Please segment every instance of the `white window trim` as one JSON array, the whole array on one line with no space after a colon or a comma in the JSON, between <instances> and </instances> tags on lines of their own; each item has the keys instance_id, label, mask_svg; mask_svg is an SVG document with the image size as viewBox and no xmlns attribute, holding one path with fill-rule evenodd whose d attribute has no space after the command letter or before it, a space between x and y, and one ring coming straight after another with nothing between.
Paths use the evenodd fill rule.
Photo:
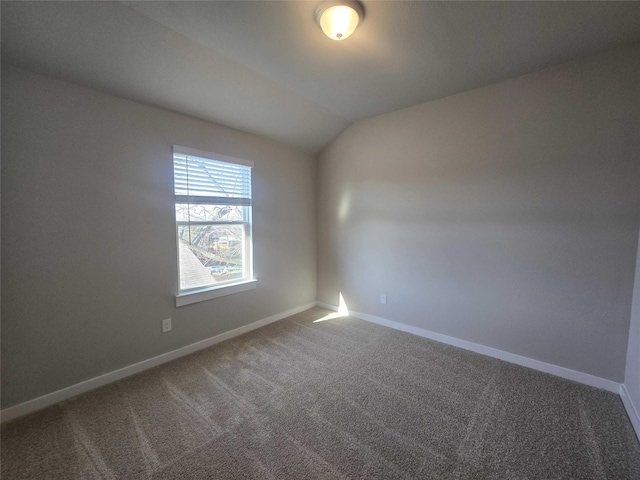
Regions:
<instances>
[{"instance_id":1,"label":"white window trim","mask_svg":"<svg viewBox=\"0 0 640 480\"><path fill-rule=\"evenodd\" d=\"M175 153L194 156L199 157L207 158L224 162L232 163L242 165L253 168L255 163L252 161L229 156L190 148L176 145L173 145L173 152Z\"/></svg>"},{"instance_id":2,"label":"white window trim","mask_svg":"<svg viewBox=\"0 0 640 480\"><path fill-rule=\"evenodd\" d=\"M242 292L256 289L257 280L253 276L253 247L252 234L249 237L249 256L251 259L249 266L249 279L245 279L235 283L217 286L208 286L198 289L179 293L175 296L176 302L176 307L184 306ZM254 167L254 162L229 156L214 153L176 145L173 145L173 153L181 154L214 159L220 161L243 165L252 168ZM249 223L252 225L252 218Z\"/></svg>"},{"instance_id":3,"label":"white window trim","mask_svg":"<svg viewBox=\"0 0 640 480\"><path fill-rule=\"evenodd\" d=\"M218 287L209 287L205 289L187 292L176 295L176 307L179 307L212 299L224 296L251 290L256 289L257 279L252 279L241 282Z\"/></svg>"}]
</instances>

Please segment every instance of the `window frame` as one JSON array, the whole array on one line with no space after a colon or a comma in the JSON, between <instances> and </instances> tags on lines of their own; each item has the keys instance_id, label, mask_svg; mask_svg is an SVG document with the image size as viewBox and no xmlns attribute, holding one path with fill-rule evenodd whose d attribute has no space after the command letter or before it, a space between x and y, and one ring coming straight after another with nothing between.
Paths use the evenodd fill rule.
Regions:
<instances>
[{"instance_id":1,"label":"window frame","mask_svg":"<svg viewBox=\"0 0 640 480\"><path fill-rule=\"evenodd\" d=\"M241 205L243 220L221 221L189 221L179 220L175 208L178 204L199 205L198 198L187 195L179 195L175 193L176 172L175 167L175 154L193 156L220 162L243 166L252 169L255 164L251 161L177 145L173 145L172 157L174 186L174 209L175 233L177 252L177 284L176 307L182 306L254 289L256 288L256 281L253 271L252 212L252 203ZM180 240L178 232L181 226L189 226L194 225L243 225L244 247L242 251L243 277L239 279L233 279L220 284L214 284L186 289L181 289L180 271L181 267L180 258ZM202 204L219 205L240 205L231 197L229 203L221 202L209 203L205 200ZM207 197L198 197L203 200Z\"/></svg>"}]
</instances>

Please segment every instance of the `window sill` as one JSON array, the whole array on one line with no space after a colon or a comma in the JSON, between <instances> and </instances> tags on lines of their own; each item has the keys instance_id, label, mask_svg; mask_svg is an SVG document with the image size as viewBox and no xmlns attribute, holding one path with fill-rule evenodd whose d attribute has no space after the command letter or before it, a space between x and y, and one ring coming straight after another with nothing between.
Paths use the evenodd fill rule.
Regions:
<instances>
[{"instance_id":1,"label":"window sill","mask_svg":"<svg viewBox=\"0 0 640 480\"><path fill-rule=\"evenodd\" d=\"M253 279L239 283L217 287L203 289L176 295L176 307L179 307L212 299L224 296L242 292L255 289L256 287L257 280Z\"/></svg>"}]
</instances>

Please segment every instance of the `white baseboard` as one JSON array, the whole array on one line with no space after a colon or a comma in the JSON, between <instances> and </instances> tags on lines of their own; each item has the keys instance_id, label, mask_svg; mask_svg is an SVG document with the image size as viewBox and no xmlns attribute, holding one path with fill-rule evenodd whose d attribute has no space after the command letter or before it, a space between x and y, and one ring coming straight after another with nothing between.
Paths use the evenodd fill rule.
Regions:
<instances>
[{"instance_id":1,"label":"white baseboard","mask_svg":"<svg viewBox=\"0 0 640 480\"><path fill-rule=\"evenodd\" d=\"M1 410L0 415L2 424L7 422L89 391L162 364L190 354L195 352L269 324L306 310L315 306L315 302L297 307L215 336L186 346L151 358L73 385L11 407Z\"/></svg>"},{"instance_id":2,"label":"white baseboard","mask_svg":"<svg viewBox=\"0 0 640 480\"><path fill-rule=\"evenodd\" d=\"M338 306L319 301L316 301L316 306L322 308L329 310L336 311L337 313L338 309ZM351 314L351 311L348 312Z\"/></svg>"},{"instance_id":3,"label":"white baseboard","mask_svg":"<svg viewBox=\"0 0 640 480\"><path fill-rule=\"evenodd\" d=\"M502 360L584 384L619 394L621 385L613 381L530 358L507 352L490 347L434 332L424 329L400 323L364 313L349 310L349 315L363 320L420 336ZM336 311L338 307L322 302L316 302L316 306Z\"/></svg>"},{"instance_id":4,"label":"white baseboard","mask_svg":"<svg viewBox=\"0 0 640 480\"><path fill-rule=\"evenodd\" d=\"M620 396L630 419L632 425L639 440L640 440L640 414L638 410L634 404L626 388L625 384L620 385Z\"/></svg>"}]
</instances>

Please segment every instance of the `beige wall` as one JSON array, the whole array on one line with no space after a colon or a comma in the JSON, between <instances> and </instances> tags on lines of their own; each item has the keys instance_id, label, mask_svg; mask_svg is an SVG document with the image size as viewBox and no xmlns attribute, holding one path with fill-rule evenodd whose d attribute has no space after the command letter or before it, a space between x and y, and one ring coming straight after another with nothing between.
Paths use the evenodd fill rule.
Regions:
<instances>
[{"instance_id":1,"label":"beige wall","mask_svg":"<svg viewBox=\"0 0 640 480\"><path fill-rule=\"evenodd\" d=\"M314 190L315 158L290 148L248 134L4 66L2 72L2 402L4 408L316 300ZM259 281L255 290L175 309L177 275L171 148L172 144L253 160L255 274ZM173 317L173 332L161 334L161 319Z\"/></svg>"},{"instance_id":2,"label":"beige wall","mask_svg":"<svg viewBox=\"0 0 640 480\"><path fill-rule=\"evenodd\" d=\"M324 150L318 161L318 301L336 304L340 292L351 309L616 381L623 381L639 225L640 175L637 96L640 48L635 46L359 122L351 127ZM388 305L379 304L379 294L388 294Z\"/></svg>"}]
</instances>

